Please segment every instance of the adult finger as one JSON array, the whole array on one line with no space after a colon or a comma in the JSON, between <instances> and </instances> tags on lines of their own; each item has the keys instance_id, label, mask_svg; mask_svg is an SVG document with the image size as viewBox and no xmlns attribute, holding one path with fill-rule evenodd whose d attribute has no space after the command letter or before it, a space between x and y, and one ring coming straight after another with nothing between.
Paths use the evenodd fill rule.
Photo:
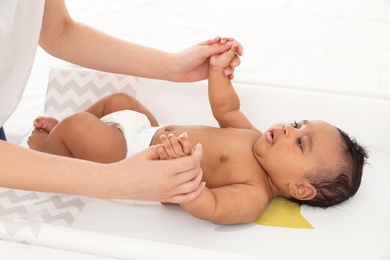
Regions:
<instances>
[{"instance_id":1,"label":"adult finger","mask_svg":"<svg viewBox=\"0 0 390 260\"><path fill-rule=\"evenodd\" d=\"M207 40L203 42L199 43L199 45L211 45L215 44L220 43L220 42L222 38L220 37L215 37L215 38Z\"/></svg>"},{"instance_id":2,"label":"adult finger","mask_svg":"<svg viewBox=\"0 0 390 260\"><path fill-rule=\"evenodd\" d=\"M201 144L197 144L194 149L192 154L188 156L178 158L174 160L170 161L172 168L176 167L175 174L178 182L178 186L191 180L197 177L198 175L202 175L202 171L200 167L200 163L202 155L203 150Z\"/></svg>"},{"instance_id":3,"label":"adult finger","mask_svg":"<svg viewBox=\"0 0 390 260\"><path fill-rule=\"evenodd\" d=\"M242 44L238 41L234 40L235 44L236 44L237 48L236 52L238 56L242 56L243 54L243 48Z\"/></svg>"},{"instance_id":4,"label":"adult finger","mask_svg":"<svg viewBox=\"0 0 390 260\"><path fill-rule=\"evenodd\" d=\"M198 186L199 187L195 190L194 191L183 194L176 195L172 197L171 197L169 202L181 204L185 204L190 202L195 199L200 195L203 190L205 186L205 182L201 182Z\"/></svg>"},{"instance_id":5,"label":"adult finger","mask_svg":"<svg viewBox=\"0 0 390 260\"><path fill-rule=\"evenodd\" d=\"M168 168L172 176L175 181L174 187L180 186L180 185L189 181L195 178L199 175L203 175L200 166L200 162L202 155L202 146L199 144L197 144L193 152L190 156L181 157L174 160L166 161L164 163L164 167L167 171ZM156 152L156 153L158 157L158 153Z\"/></svg>"},{"instance_id":6,"label":"adult finger","mask_svg":"<svg viewBox=\"0 0 390 260\"><path fill-rule=\"evenodd\" d=\"M197 169L194 169L197 173L196 177L187 181L182 183L182 184L177 187L177 193L179 194L183 194L191 192L198 188L199 185L202 181L203 176L203 172L201 168Z\"/></svg>"},{"instance_id":7,"label":"adult finger","mask_svg":"<svg viewBox=\"0 0 390 260\"><path fill-rule=\"evenodd\" d=\"M223 53L227 51L231 48L232 42L229 42L225 44L216 44L203 47L204 49L204 53L203 53L206 57L210 57L210 56L219 54Z\"/></svg>"},{"instance_id":8,"label":"adult finger","mask_svg":"<svg viewBox=\"0 0 390 260\"><path fill-rule=\"evenodd\" d=\"M158 160L160 159L159 154L157 149L158 147L157 145L153 145L131 156L133 157L146 158L144 159L151 160Z\"/></svg>"},{"instance_id":9,"label":"adult finger","mask_svg":"<svg viewBox=\"0 0 390 260\"><path fill-rule=\"evenodd\" d=\"M157 147L157 151L159 155L159 159L162 160L166 160L170 159L165 149L162 144L158 144Z\"/></svg>"}]
</instances>

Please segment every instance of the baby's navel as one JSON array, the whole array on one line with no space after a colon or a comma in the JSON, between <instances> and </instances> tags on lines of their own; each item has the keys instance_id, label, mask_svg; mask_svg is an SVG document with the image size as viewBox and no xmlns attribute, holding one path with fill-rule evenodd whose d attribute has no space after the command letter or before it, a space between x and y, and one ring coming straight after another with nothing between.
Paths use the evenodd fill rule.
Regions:
<instances>
[{"instance_id":1,"label":"baby's navel","mask_svg":"<svg viewBox=\"0 0 390 260\"><path fill-rule=\"evenodd\" d=\"M224 154L220 157L220 162L222 163L228 160L228 156Z\"/></svg>"}]
</instances>

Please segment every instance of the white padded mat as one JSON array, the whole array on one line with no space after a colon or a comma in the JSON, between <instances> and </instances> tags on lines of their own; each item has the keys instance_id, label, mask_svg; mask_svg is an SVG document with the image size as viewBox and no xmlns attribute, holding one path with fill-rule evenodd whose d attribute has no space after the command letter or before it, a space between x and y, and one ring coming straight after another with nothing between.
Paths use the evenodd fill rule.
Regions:
<instances>
[{"instance_id":1,"label":"white padded mat","mask_svg":"<svg viewBox=\"0 0 390 260\"><path fill-rule=\"evenodd\" d=\"M221 259L237 258L252 257L270 259L390 259L390 195L387 186L390 181L389 173L390 143L388 136L390 129L390 103L390 2L386 0L294 0L202 1L126 0L66 0L69 10L74 18L118 37L169 51L178 51L216 35L236 37L244 46L244 54L234 82L239 88L243 109L261 130L275 122L303 118L321 118L339 126L355 136L370 149L370 158L360 191L353 199L341 205L326 210L302 207L300 213L315 229L284 228L252 224L225 227L193 218L178 207L165 206L145 207L83 197L0 189L0 239L117 258L141 258L155 253L167 258L184 258L188 252L206 259L206 255ZM129 84L134 88L125 88L147 104L161 122L185 124L205 123L216 124L209 112L204 82L185 85L131 78L125 78L124 85ZM18 109L5 126L10 141L19 144L31 129L33 119L43 113L50 68L55 67L69 67L67 63L54 59L39 49L26 92ZM184 114L171 115L166 109L168 104L175 104L174 100L190 96L194 106L186 106L192 118ZM161 104L150 98L164 94L167 89L173 92ZM267 116L256 108L260 102L264 111L275 111L271 116ZM89 92L84 100L78 99L76 107L93 96ZM293 104L294 109L284 109L285 102ZM110 75L112 83L118 79ZM72 77L85 73L78 71ZM200 114L198 107L206 109ZM120 81L112 84L120 87Z\"/></svg>"},{"instance_id":2,"label":"white padded mat","mask_svg":"<svg viewBox=\"0 0 390 260\"><path fill-rule=\"evenodd\" d=\"M242 109L260 129L275 121L308 116L330 119L348 130L355 129L354 133L365 143L370 143L370 166L366 167L361 189L353 199L339 205L326 209L296 206L293 211L286 210L283 205L277 205L278 209L270 217L278 219L270 225L259 220L248 224L223 226L194 218L177 206L135 206L133 202L106 201L78 196L0 189L0 234L2 239L86 253L90 253L90 247L98 248L93 253L108 257L127 257L134 256L136 246L125 247L126 241L141 239L143 247L151 241L169 243L157 250L163 250L176 244L186 248L201 248L200 254L227 254L231 256L283 259L304 252L303 259L386 259L390 254L390 226L388 222L390 194L385 185L390 181L388 164L389 152L388 146L374 140L371 133L359 127L360 121L351 120L345 123L345 118L353 116L355 109L350 105L359 104L363 111L360 115L369 125L379 125L381 120L371 116L373 111L390 108L390 102L380 99L376 99L285 89L257 85L234 84L244 105ZM119 90L126 86L126 90L146 104L162 123L215 124L208 107L206 82L187 84L178 84L77 69L55 69L51 71L46 106L46 114L61 117L76 110L78 106L84 106L108 91ZM297 99L302 100L301 105L286 113L282 103L290 107ZM163 102L158 102L159 91L167 95ZM390 125L382 125L384 134L390 130ZM169 113L181 108L181 115ZM175 254L171 251L170 257L181 257L180 253ZM75 238L80 238L73 243L64 242ZM332 109L322 108L332 102ZM304 219L309 225L298 225ZM109 250L113 246L120 251ZM350 106L344 107L345 102L349 102ZM117 242L107 244L108 240ZM333 116L338 110L338 117Z\"/></svg>"}]
</instances>

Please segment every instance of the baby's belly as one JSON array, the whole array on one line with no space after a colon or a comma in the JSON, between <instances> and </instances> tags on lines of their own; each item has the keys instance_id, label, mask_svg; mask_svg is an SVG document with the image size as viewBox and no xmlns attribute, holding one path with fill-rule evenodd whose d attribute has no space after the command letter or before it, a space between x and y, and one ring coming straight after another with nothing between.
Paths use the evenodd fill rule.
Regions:
<instances>
[{"instance_id":1,"label":"baby's belly","mask_svg":"<svg viewBox=\"0 0 390 260\"><path fill-rule=\"evenodd\" d=\"M160 137L162 135L164 135L168 136L170 134L175 134L173 135L178 136L181 134L185 132L188 134L188 138L193 147L199 142L203 142L208 134L211 134L211 132L216 132L221 129L219 128L207 126L185 126L170 125L162 127L155 133L155 134L153 138L152 139L151 145L161 144Z\"/></svg>"}]
</instances>

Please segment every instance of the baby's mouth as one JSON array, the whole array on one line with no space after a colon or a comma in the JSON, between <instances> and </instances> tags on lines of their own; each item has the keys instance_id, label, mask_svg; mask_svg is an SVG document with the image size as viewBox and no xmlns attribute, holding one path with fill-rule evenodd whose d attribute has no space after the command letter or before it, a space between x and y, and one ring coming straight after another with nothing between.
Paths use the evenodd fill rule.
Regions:
<instances>
[{"instance_id":1,"label":"baby's mouth","mask_svg":"<svg viewBox=\"0 0 390 260\"><path fill-rule=\"evenodd\" d=\"M268 131L265 133L265 137L266 141L272 145L274 142L273 132L272 131Z\"/></svg>"}]
</instances>

